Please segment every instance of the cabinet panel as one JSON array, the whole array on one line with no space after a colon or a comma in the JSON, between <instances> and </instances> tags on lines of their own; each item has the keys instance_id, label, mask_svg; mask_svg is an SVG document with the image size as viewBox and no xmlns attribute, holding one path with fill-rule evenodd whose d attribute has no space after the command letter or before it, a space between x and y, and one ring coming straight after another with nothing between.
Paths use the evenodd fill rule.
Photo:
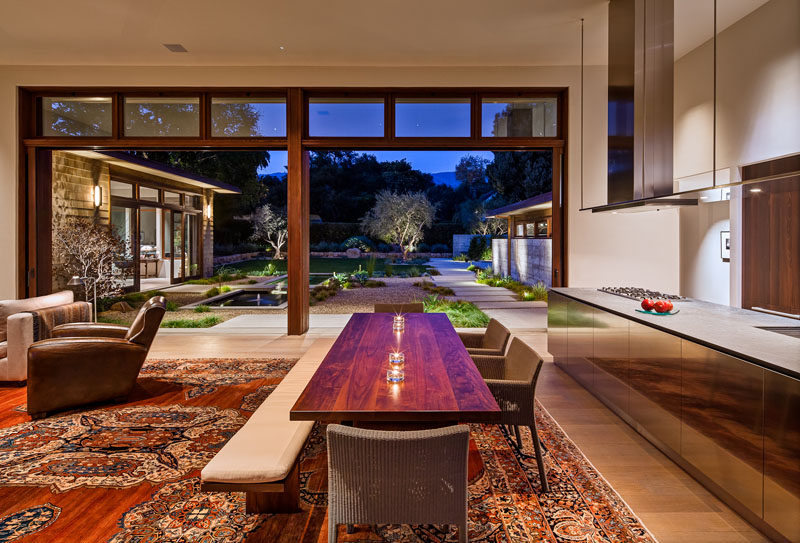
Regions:
<instances>
[{"instance_id":1,"label":"cabinet panel","mask_svg":"<svg viewBox=\"0 0 800 543\"><path fill-rule=\"evenodd\" d=\"M763 399L764 369L752 364L688 341L683 341L683 415L681 456L758 516L762 516L763 452Z\"/></svg>"},{"instance_id":2,"label":"cabinet panel","mask_svg":"<svg viewBox=\"0 0 800 543\"><path fill-rule=\"evenodd\" d=\"M793 542L800 542L800 380L777 374L765 369L764 456L764 520L775 528Z\"/></svg>"},{"instance_id":3,"label":"cabinet panel","mask_svg":"<svg viewBox=\"0 0 800 543\"><path fill-rule=\"evenodd\" d=\"M619 411L627 414L629 410L629 320L603 311L596 311L594 321L594 350L592 360L594 364L594 391L596 395Z\"/></svg>"},{"instance_id":4,"label":"cabinet panel","mask_svg":"<svg viewBox=\"0 0 800 543\"><path fill-rule=\"evenodd\" d=\"M567 371L588 390L593 390L594 381L593 376L594 372L591 360L593 353L593 338L594 316L595 311L591 306L572 300L568 300L568 362Z\"/></svg>"},{"instance_id":5,"label":"cabinet panel","mask_svg":"<svg viewBox=\"0 0 800 543\"><path fill-rule=\"evenodd\" d=\"M630 415L640 428L662 443L676 452L680 452L681 426L680 422L681 410L681 339L671 335L634 322L630 322L629 346L630 350L629 372L630 394Z\"/></svg>"},{"instance_id":6,"label":"cabinet panel","mask_svg":"<svg viewBox=\"0 0 800 543\"><path fill-rule=\"evenodd\" d=\"M567 353L567 299L563 296L557 293L550 291L548 298L548 352L553 356L554 362L561 366L566 363Z\"/></svg>"}]
</instances>

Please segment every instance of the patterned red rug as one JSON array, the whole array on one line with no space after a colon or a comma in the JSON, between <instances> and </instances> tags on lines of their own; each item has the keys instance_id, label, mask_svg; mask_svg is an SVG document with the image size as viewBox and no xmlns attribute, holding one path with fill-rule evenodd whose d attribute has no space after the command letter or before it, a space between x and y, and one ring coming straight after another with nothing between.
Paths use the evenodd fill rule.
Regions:
<instances>
[{"instance_id":1,"label":"patterned red rug","mask_svg":"<svg viewBox=\"0 0 800 543\"><path fill-rule=\"evenodd\" d=\"M301 460L301 513L290 515L249 515L244 512L244 494L200 493L198 473L276 386L295 361L283 359L261 360L149 360L142 372L136 390L127 403L58 415L32 423L24 412L25 388L0 388L0 541L152 543L173 542L261 542L322 543L327 541L326 504L326 455L324 425L315 426ZM502 426L472 425L471 432L486 469L470 485L470 540L478 542L520 542L655 543L652 536L540 405L537 414L552 492L542 495L529 432L523 430L524 448L519 452ZM455 540L455 533L441 526L400 526L358 527L354 533L339 532L339 541L437 543Z\"/></svg>"}]
</instances>

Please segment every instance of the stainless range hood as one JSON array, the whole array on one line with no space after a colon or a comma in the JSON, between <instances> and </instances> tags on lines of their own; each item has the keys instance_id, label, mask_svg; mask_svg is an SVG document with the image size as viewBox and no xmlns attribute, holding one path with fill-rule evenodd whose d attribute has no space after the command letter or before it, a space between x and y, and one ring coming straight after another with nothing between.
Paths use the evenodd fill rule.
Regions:
<instances>
[{"instance_id":1,"label":"stainless range hood","mask_svg":"<svg viewBox=\"0 0 800 543\"><path fill-rule=\"evenodd\" d=\"M673 194L673 144L674 0L611 0L609 7L608 78L608 169L607 204L590 208L594 212L636 212L657 210L697 204L697 199L692 197L678 197Z\"/></svg>"}]
</instances>

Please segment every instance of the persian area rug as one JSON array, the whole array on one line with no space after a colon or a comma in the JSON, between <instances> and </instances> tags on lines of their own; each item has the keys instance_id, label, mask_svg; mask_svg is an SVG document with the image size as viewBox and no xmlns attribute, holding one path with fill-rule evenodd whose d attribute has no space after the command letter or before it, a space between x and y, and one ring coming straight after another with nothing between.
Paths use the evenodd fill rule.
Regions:
<instances>
[{"instance_id":1,"label":"persian area rug","mask_svg":"<svg viewBox=\"0 0 800 543\"><path fill-rule=\"evenodd\" d=\"M149 360L142 371L134 393L127 403L70 412L31 422L24 411L25 388L0 388L0 541L150 543L177 542L327 543L326 492L327 463L324 425L316 425L301 456L301 512L289 515L246 515L243 493L202 493L199 488L199 471L240 427L292 367L294 359ZM587 460L540 404L537 411L551 491L542 495L529 431L522 429L523 447L519 452L504 427L473 424L470 434L485 467L469 486L470 541L479 542L516 542L655 543L655 539ZM338 541L436 543L456 541L455 530L439 526L358 526L350 535L340 526Z\"/></svg>"}]
</instances>

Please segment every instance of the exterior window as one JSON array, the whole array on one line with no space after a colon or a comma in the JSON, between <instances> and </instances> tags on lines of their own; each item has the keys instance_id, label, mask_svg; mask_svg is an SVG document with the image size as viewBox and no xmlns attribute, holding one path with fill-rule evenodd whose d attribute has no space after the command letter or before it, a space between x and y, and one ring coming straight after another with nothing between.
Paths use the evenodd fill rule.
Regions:
<instances>
[{"instance_id":1,"label":"exterior window","mask_svg":"<svg viewBox=\"0 0 800 543\"><path fill-rule=\"evenodd\" d=\"M482 137L557 137L557 97L536 99L529 98L517 99L482 99Z\"/></svg>"},{"instance_id":2,"label":"exterior window","mask_svg":"<svg viewBox=\"0 0 800 543\"><path fill-rule=\"evenodd\" d=\"M140 186L139 191L139 199L141 200L157 202L159 201L159 193L158 189L148 187Z\"/></svg>"},{"instance_id":3,"label":"exterior window","mask_svg":"<svg viewBox=\"0 0 800 543\"><path fill-rule=\"evenodd\" d=\"M395 103L395 131L397 137L470 137L470 113L471 107L469 99L444 99L440 100L424 99L397 99Z\"/></svg>"},{"instance_id":4,"label":"exterior window","mask_svg":"<svg viewBox=\"0 0 800 543\"><path fill-rule=\"evenodd\" d=\"M384 137L384 102L382 98L351 99L310 98L308 108L309 136L314 137Z\"/></svg>"},{"instance_id":5,"label":"exterior window","mask_svg":"<svg viewBox=\"0 0 800 543\"><path fill-rule=\"evenodd\" d=\"M108 137L112 135L112 97L43 97L41 103L41 132L43 136L103 137Z\"/></svg>"},{"instance_id":6,"label":"exterior window","mask_svg":"<svg viewBox=\"0 0 800 543\"><path fill-rule=\"evenodd\" d=\"M117 197L130 198L134 198L134 188L133 184L112 180L110 182L110 190L111 196Z\"/></svg>"},{"instance_id":7,"label":"exterior window","mask_svg":"<svg viewBox=\"0 0 800 543\"><path fill-rule=\"evenodd\" d=\"M526 237L536 237L536 233L535 224L533 223L526 223L525 228L526 226L526 234L525 232Z\"/></svg>"},{"instance_id":8,"label":"exterior window","mask_svg":"<svg viewBox=\"0 0 800 543\"><path fill-rule=\"evenodd\" d=\"M524 237L524 224L517 224L516 227L516 233L517 237Z\"/></svg>"},{"instance_id":9,"label":"exterior window","mask_svg":"<svg viewBox=\"0 0 800 543\"><path fill-rule=\"evenodd\" d=\"M547 219L536 223L536 235L539 237L548 237L548 223Z\"/></svg>"},{"instance_id":10,"label":"exterior window","mask_svg":"<svg viewBox=\"0 0 800 543\"><path fill-rule=\"evenodd\" d=\"M180 199L181 195L174 192L164 191L164 198L163 203L166 204L177 206L181 205Z\"/></svg>"},{"instance_id":11,"label":"exterior window","mask_svg":"<svg viewBox=\"0 0 800 543\"><path fill-rule=\"evenodd\" d=\"M211 104L212 137L286 137L286 104L284 98L265 98L261 99L243 98L218 98L214 97Z\"/></svg>"},{"instance_id":12,"label":"exterior window","mask_svg":"<svg viewBox=\"0 0 800 543\"><path fill-rule=\"evenodd\" d=\"M124 97L124 130L125 136L141 137L199 137L199 98L195 97L184 98L164 97L150 98Z\"/></svg>"},{"instance_id":13,"label":"exterior window","mask_svg":"<svg viewBox=\"0 0 800 543\"><path fill-rule=\"evenodd\" d=\"M186 207L196 210L202 210L202 197L195 195L186 195L185 197Z\"/></svg>"}]
</instances>

